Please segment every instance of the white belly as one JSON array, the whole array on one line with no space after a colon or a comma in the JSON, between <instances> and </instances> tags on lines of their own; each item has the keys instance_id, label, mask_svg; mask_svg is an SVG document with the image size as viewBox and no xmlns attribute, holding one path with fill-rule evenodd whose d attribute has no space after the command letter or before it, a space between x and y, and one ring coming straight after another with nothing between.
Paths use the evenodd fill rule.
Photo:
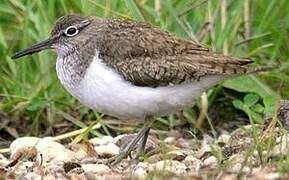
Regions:
<instances>
[{"instance_id":1,"label":"white belly","mask_svg":"<svg viewBox=\"0 0 289 180\"><path fill-rule=\"evenodd\" d=\"M221 77L213 76L202 79L197 82L183 84L172 86L152 88L135 86L125 80L115 71L106 66L100 58L95 58L89 67L83 79L77 87L72 87L67 83L66 70L60 67L61 58L57 60L57 70L58 76L61 82L67 90L81 102L85 105L88 106L97 111L120 118L133 119L142 119L148 115L154 115L161 116L181 110L183 108L191 105L194 98L198 96L209 87L215 84L222 79Z\"/></svg>"}]
</instances>

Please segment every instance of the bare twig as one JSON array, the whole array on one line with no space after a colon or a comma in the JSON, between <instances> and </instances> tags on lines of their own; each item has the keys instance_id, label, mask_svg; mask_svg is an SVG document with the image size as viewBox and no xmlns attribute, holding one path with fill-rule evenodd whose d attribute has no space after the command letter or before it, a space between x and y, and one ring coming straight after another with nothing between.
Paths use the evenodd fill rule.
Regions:
<instances>
[{"instance_id":1,"label":"bare twig","mask_svg":"<svg viewBox=\"0 0 289 180\"><path fill-rule=\"evenodd\" d=\"M82 133L86 131L89 127L85 127L87 128L84 128L70 132L63 134L53 137L52 136L52 140L57 141L68 138L75 136ZM10 151L10 149L8 148L3 148L5 149L0 149L0 154L9 153ZM101 124L97 123L97 124L91 127L91 130L95 129L99 129L101 126Z\"/></svg>"},{"instance_id":2,"label":"bare twig","mask_svg":"<svg viewBox=\"0 0 289 180\"><path fill-rule=\"evenodd\" d=\"M10 149L8 148L3 148L5 149L0 149L0 154L4 154L10 152Z\"/></svg>"},{"instance_id":3,"label":"bare twig","mask_svg":"<svg viewBox=\"0 0 289 180\"><path fill-rule=\"evenodd\" d=\"M109 12L117 17L120 17L128 19L132 19L132 18L125 14L119 13L110 9L106 9L108 8L104 6L99 3L98 3L93 0L88 0L89 2L93 4L97 7L104 10Z\"/></svg>"},{"instance_id":4,"label":"bare twig","mask_svg":"<svg viewBox=\"0 0 289 180\"><path fill-rule=\"evenodd\" d=\"M272 34L271 32L266 32L268 33L259 34L261 35L252 36L236 43L233 45L238 46L242 44L247 43L248 43L256 39L262 38L263 37L268 36Z\"/></svg>"},{"instance_id":5,"label":"bare twig","mask_svg":"<svg viewBox=\"0 0 289 180\"><path fill-rule=\"evenodd\" d=\"M227 0L220 0L221 10L221 26L223 33L224 31L226 26L227 16ZM228 55L228 43L226 39L225 39L223 43L223 53L226 55Z\"/></svg>"},{"instance_id":6,"label":"bare twig","mask_svg":"<svg viewBox=\"0 0 289 180\"><path fill-rule=\"evenodd\" d=\"M58 141L64 139L75 136L82 133L86 131L89 127L85 127L87 128L84 128L70 132L63 134L53 137L51 138L55 141ZM100 125L102 124L98 123L96 124L90 128L92 129L90 130L98 129L102 126Z\"/></svg>"},{"instance_id":7,"label":"bare twig","mask_svg":"<svg viewBox=\"0 0 289 180\"><path fill-rule=\"evenodd\" d=\"M193 32L193 30L187 20L184 19L186 18L182 18L182 20L184 24L185 28L186 27L188 34L191 39L197 43L200 43L198 38L197 37Z\"/></svg>"},{"instance_id":8,"label":"bare twig","mask_svg":"<svg viewBox=\"0 0 289 180\"><path fill-rule=\"evenodd\" d=\"M191 3L190 4L188 8L178 14L178 17L181 17L185 15L194 9L206 3L208 0L204 0L198 3L195 3L199 1L195 1Z\"/></svg>"},{"instance_id":9,"label":"bare twig","mask_svg":"<svg viewBox=\"0 0 289 180\"><path fill-rule=\"evenodd\" d=\"M250 7L249 0L244 0L244 26L245 32L244 37L245 35L245 40L249 39L251 36L251 32L250 17ZM248 48L248 44L247 42L247 46Z\"/></svg>"},{"instance_id":10,"label":"bare twig","mask_svg":"<svg viewBox=\"0 0 289 180\"><path fill-rule=\"evenodd\" d=\"M203 123L205 118L206 118L208 107L208 102L206 93L203 93L201 97L201 111L197 120L195 126L197 129L201 129Z\"/></svg>"},{"instance_id":11,"label":"bare twig","mask_svg":"<svg viewBox=\"0 0 289 180\"><path fill-rule=\"evenodd\" d=\"M196 35L196 36L198 40L198 41L202 41L210 31L211 30L213 25L212 26L211 22L205 22L201 29Z\"/></svg>"},{"instance_id":12,"label":"bare twig","mask_svg":"<svg viewBox=\"0 0 289 180\"><path fill-rule=\"evenodd\" d=\"M158 14L159 16L161 14L162 6L162 1L160 0L155 0L155 10Z\"/></svg>"},{"instance_id":13,"label":"bare twig","mask_svg":"<svg viewBox=\"0 0 289 180\"><path fill-rule=\"evenodd\" d=\"M213 8L212 7L211 1L208 1L208 21L210 26L209 29L210 35L212 42L212 50L216 50L216 49L214 45L215 39L215 34L213 30L214 25L214 21L216 16L213 16L212 13ZM215 15L217 15L216 13Z\"/></svg>"}]
</instances>

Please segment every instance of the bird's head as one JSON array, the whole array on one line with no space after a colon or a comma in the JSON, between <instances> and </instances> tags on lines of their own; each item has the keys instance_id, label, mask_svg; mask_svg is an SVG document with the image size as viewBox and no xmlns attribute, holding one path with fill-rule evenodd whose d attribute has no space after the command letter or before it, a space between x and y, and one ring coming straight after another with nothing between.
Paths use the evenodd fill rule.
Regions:
<instances>
[{"instance_id":1,"label":"bird's head","mask_svg":"<svg viewBox=\"0 0 289 180\"><path fill-rule=\"evenodd\" d=\"M52 30L49 38L32 46L17 53L12 56L12 59L17 59L24 56L39 52L46 49L56 49L57 53L59 56L68 54L74 51L79 47L84 45L89 38L88 34L90 30L89 26L93 20L90 16L71 15L67 15L59 18L56 22Z\"/></svg>"}]
</instances>

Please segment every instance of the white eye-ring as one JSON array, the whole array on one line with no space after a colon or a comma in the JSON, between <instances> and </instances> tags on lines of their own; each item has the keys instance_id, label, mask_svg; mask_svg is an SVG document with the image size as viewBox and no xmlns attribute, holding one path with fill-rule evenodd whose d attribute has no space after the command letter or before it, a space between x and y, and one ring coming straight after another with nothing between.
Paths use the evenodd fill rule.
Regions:
<instances>
[{"instance_id":1,"label":"white eye-ring","mask_svg":"<svg viewBox=\"0 0 289 180\"><path fill-rule=\"evenodd\" d=\"M73 36L77 35L79 32L78 28L75 26L68 26L70 27L66 28L65 32L64 32L66 36L72 37Z\"/></svg>"}]
</instances>

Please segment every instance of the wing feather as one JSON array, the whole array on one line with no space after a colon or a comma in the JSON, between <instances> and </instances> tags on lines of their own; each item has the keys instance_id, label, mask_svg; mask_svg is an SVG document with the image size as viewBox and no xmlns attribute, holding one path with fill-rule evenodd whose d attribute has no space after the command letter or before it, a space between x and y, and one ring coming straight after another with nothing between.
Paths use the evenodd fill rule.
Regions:
<instances>
[{"instance_id":1,"label":"wing feather","mask_svg":"<svg viewBox=\"0 0 289 180\"><path fill-rule=\"evenodd\" d=\"M155 87L179 84L188 81L194 81L198 80L204 76L210 75L235 74L242 74L249 71L253 73L253 69L243 66L253 62L247 59L240 59L222 55L222 54L215 53L193 41L187 41L147 24L134 22L123 20L106 20L110 21L108 26L104 28L102 33L107 33L101 37L103 38L101 42L106 44L99 44L104 59L107 63L118 71L125 79L138 86L144 86ZM97 30L100 34L101 30Z\"/></svg>"}]
</instances>

